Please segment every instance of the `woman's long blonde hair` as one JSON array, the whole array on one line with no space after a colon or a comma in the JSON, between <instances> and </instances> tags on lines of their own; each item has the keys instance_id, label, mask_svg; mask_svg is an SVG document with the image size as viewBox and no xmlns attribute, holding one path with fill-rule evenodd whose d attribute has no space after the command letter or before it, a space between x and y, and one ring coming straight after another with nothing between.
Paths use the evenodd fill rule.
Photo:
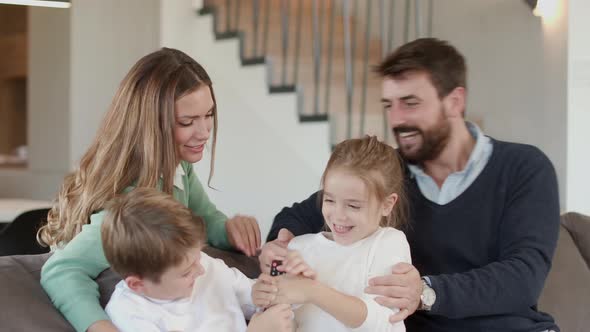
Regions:
<instances>
[{"instance_id":1,"label":"woman's long blonde hair","mask_svg":"<svg viewBox=\"0 0 590 332\"><path fill-rule=\"evenodd\" d=\"M138 187L156 188L162 178L162 191L172 195L175 170L180 161L174 140L175 114L175 103L178 99L204 85L209 87L215 106L213 110L214 125L213 130L211 167L209 183L213 174L217 127L217 110L211 80L204 68L193 59L184 53L175 49L163 48L141 58L132 68L121 83L93 142L82 158L78 169L66 176L55 204L48 214L48 222L39 230L38 239L41 244L53 246L60 246L69 242L89 220L90 215L103 209L105 204L133 183Z\"/></svg>"}]
</instances>

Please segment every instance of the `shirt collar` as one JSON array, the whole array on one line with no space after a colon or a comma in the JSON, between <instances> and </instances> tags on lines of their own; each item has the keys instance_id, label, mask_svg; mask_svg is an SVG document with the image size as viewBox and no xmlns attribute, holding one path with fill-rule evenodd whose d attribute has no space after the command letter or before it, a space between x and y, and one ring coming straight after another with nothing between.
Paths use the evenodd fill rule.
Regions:
<instances>
[{"instance_id":1,"label":"shirt collar","mask_svg":"<svg viewBox=\"0 0 590 332\"><path fill-rule=\"evenodd\" d=\"M182 168L182 164L179 164L175 171L174 180L173 185L179 189L184 191L184 185L183 178L186 174L183 167Z\"/></svg>"},{"instance_id":2,"label":"shirt collar","mask_svg":"<svg viewBox=\"0 0 590 332\"><path fill-rule=\"evenodd\" d=\"M477 162L484 157L485 151L485 146L486 140L482 130L475 124L466 120L465 122L468 130L471 135L476 141L475 145L466 164L464 169L459 172L465 172L472 168ZM427 176L421 167L415 164L409 164L408 162L408 167L411 173L411 177L423 176Z\"/></svg>"}]
</instances>

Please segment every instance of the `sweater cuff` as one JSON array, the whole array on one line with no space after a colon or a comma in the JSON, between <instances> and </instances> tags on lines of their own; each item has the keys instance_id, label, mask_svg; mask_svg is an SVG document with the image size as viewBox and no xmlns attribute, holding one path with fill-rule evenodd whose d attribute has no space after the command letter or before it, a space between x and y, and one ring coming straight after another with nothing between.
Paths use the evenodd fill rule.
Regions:
<instances>
[{"instance_id":1,"label":"sweater cuff","mask_svg":"<svg viewBox=\"0 0 590 332\"><path fill-rule=\"evenodd\" d=\"M98 301L81 301L73 305L71 309L64 313L64 315L77 332L83 332L87 331L90 326L96 322L102 320L111 321L106 313L98 303Z\"/></svg>"},{"instance_id":2,"label":"sweater cuff","mask_svg":"<svg viewBox=\"0 0 590 332\"><path fill-rule=\"evenodd\" d=\"M207 227L207 236L209 244L214 247L220 249L227 250L232 249L228 239L227 232L225 226L227 219L225 220L208 224Z\"/></svg>"},{"instance_id":3,"label":"sweater cuff","mask_svg":"<svg viewBox=\"0 0 590 332\"><path fill-rule=\"evenodd\" d=\"M435 301L430 310L428 313L435 314L439 314L440 307L440 303L441 303L443 299L442 288L440 285L440 280L435 276L426 276L424 277L429 285L434 291L436 295L436 297Z\"/></svg>"}]
</instances>

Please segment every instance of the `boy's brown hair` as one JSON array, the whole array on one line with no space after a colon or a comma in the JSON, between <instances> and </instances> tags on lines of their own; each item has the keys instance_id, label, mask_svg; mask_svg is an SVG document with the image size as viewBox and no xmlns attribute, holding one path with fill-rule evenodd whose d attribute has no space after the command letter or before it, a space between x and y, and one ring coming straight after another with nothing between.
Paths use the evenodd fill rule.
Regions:
<instances>
[{"instance_id":1,"label":"boy's brown hair","mask_svg":"<svg viewBox=\"0 0 590 332\"><path fill-rule=\"evenodd\" d=\"M117 197L107 204L105 217L101 229L102 244L107 261L111 264L111 268L125 278L130 275L136 275L158 283L162 274L169 268L180 264L186 256L189 249L201 246L206 243L206 229L202 218L193 215L191 211L171 196L152 188L137 188L130 192Z\"/></svg>"}]
</instances>

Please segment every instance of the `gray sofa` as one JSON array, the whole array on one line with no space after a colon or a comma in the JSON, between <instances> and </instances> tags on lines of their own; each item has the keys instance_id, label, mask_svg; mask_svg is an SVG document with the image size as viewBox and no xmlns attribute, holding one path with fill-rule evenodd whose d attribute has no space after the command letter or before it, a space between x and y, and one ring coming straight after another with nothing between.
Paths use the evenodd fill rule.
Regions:
<instances>
[{"instance_id":1,"label":"gray sofa","mask_svg":"<svg viewBox=\"0 0 590 332\"><path fill-rule=\"evenodd\" d=\"M585 332L590 330L590 217L569 213L562 216L558 246L555 254L552 268L539 302L540 309L553 314L563 332ZM0 331L69 331L73 330L51 303L39 284L39 277L41 266L47 259L50 254L0 257ZM228 265L236 267L250 277L256 277L259 272L256 260L238 254L207 248L206 251L209 255L223 259ZM97 278L102 296L101 303L106 304L116 282L121 279L108 269Z\"/></svg>"},{"instance_id":2,"label":"gray sofa","mask_svg":"<svg viewBox=\"0 0 590 332\"><path fill-rule=\"evenodd\" d=\"M41 267L51 254L41 254L39 255L11 256L0 257L0 332L17 331L29 332L38 331L50 332L75 331L54 307L39 283ZM256 278L259 274L258 260L239 254L208 247L203 250L212 257L223 259L228 266L235 267L251 278ZM120 281L120 277L109 269L100 274L97 278L101 295L100 301L104 308L108 301L116 283Z\"/></svg>"}]
</instances>

